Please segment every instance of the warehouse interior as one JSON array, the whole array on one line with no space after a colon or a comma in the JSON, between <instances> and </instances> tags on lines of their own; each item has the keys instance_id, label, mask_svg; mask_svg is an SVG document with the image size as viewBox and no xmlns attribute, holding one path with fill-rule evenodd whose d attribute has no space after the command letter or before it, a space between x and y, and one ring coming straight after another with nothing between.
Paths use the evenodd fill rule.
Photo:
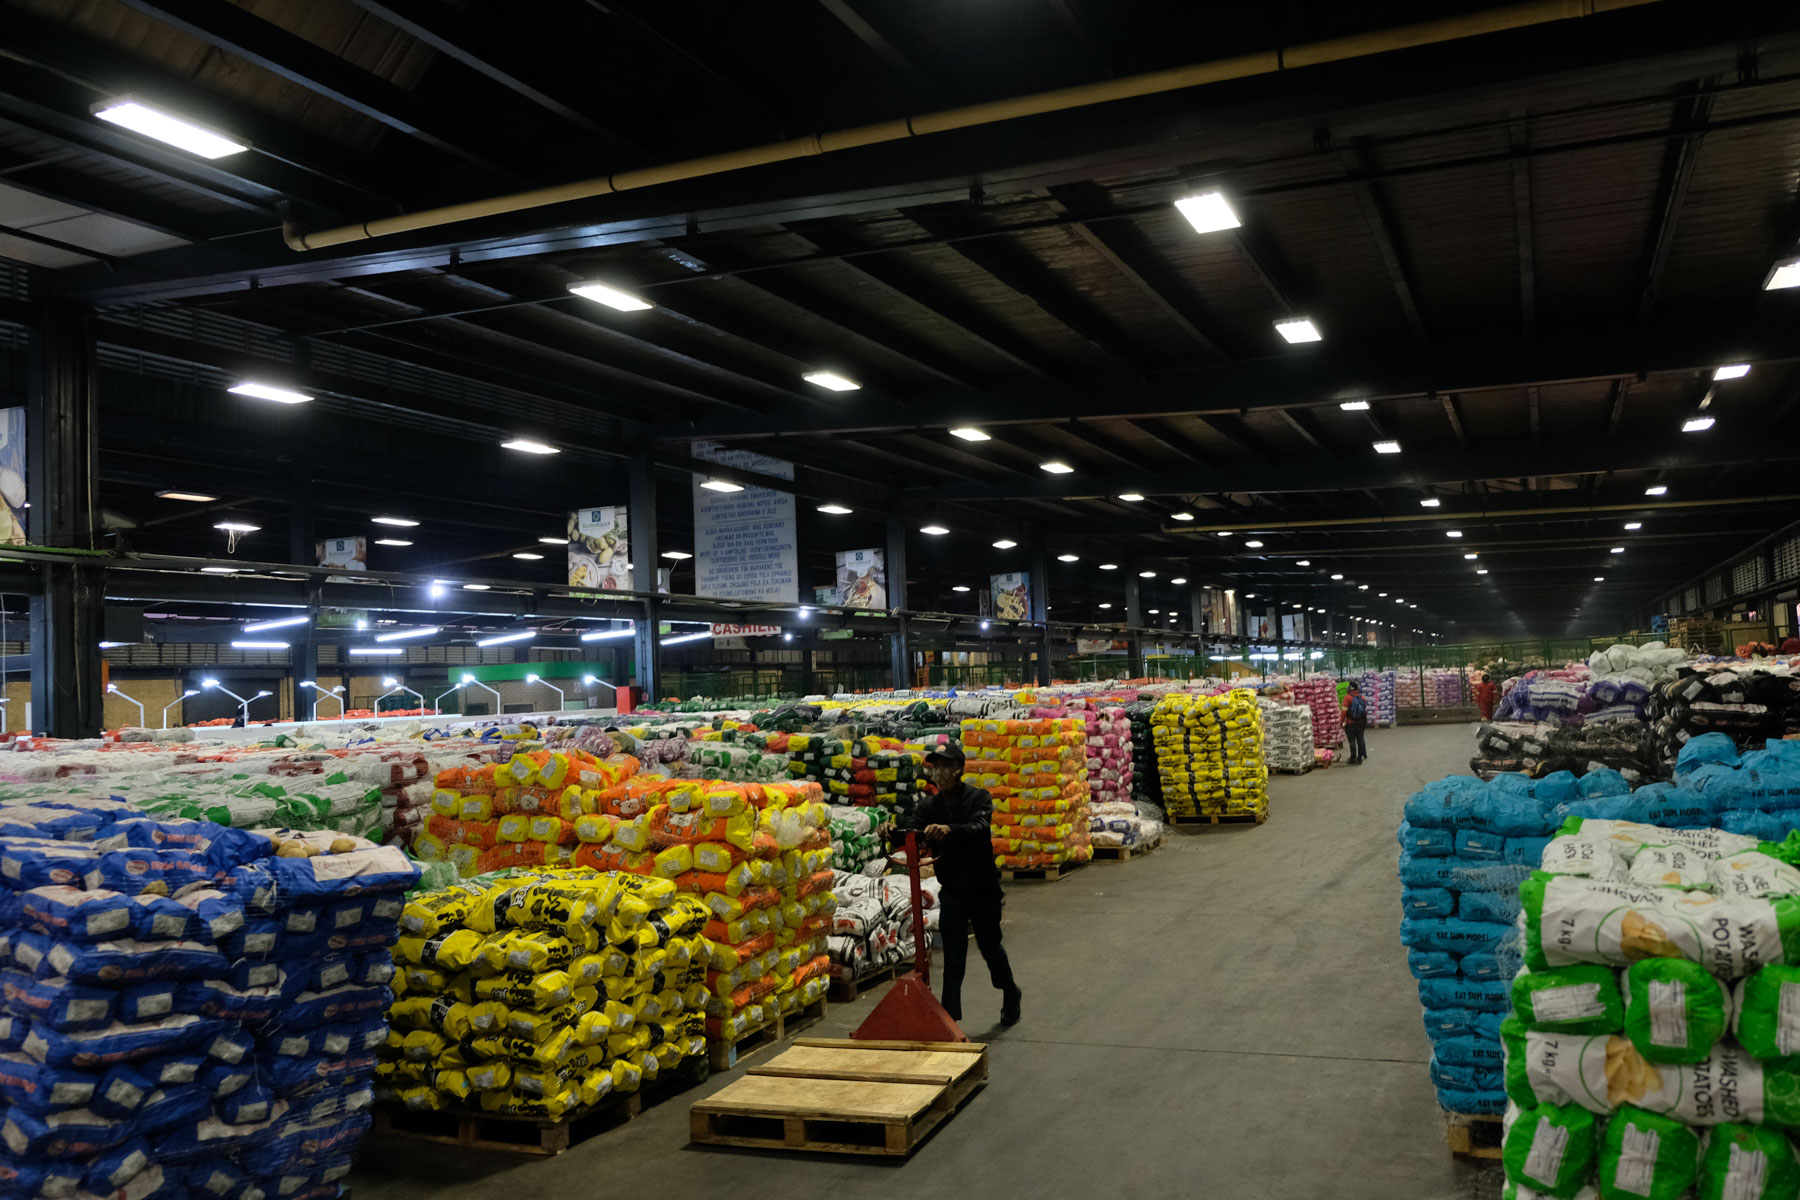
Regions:
<instances>
[{"instance_id":1,"label":"warehouse interior","mask_svg":"<svg viewBox=\"0 0 1800 1200\"><path fill-rule=\"evenodd\" d=\"M680 1154L687 1105L646 1107L642 1118L541 1164L446 1150L422 1166L377 1137L349 1179L362 1200L614 1182L733 1196L766 1168L853 1195L905 1186L1041 1189L1005 1147L1023 1129L1068 1184L1145 1195L1500 1196L1499 1163L1448 1155L1393 912L1394 832L1408 794L1470 765L1467 723L1495 716L1479 686L1645 644L1730 660L1800 648L1800 19L1791 3L1622 0L1180 4L1171 0L663 0L0 0L0 744L53 749L137 729L305 740L329 718L423 723L562 715L616 728L647 704L709 720L812 700L943 698L1134 683L1259 687L1397 671L1420 721L1376 711L1369 769L1270 778L1271 824L1170 827L1156 858L1009 898L1005 934L1030 1000L1020 1028L965 1024L992 1047L993 1084L900 1166L761 1152ZM874 1003L838 1005L819 1028L846 1037ZM1483 732L1476 758L1500 772L1522 752ZM878 562L879 590L858 591L846 554ZM1544 719L1527 687L1500 719ZM1094 1127L1129 1111L1137 1138ZM1337 691L1310 718L1337 727Z\"/></svg>"}]
</instances>

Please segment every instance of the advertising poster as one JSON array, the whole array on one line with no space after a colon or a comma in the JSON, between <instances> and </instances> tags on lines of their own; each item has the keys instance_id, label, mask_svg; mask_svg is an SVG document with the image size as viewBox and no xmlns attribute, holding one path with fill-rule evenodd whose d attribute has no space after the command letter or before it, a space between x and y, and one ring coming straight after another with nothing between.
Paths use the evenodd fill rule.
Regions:
<instances>
[{"instance_id":1,"label":"advertising poster","mask_svg":"<svg viewBox=\"0 0 1800 1200\"><path fill-rule=\"evenodd\" d=\"M814 603L818 605L827 606L838 604L839 589L834 585L814 586L815 599Z\"/></svg>"},{"instance_id":2,"label":"advertising poster","mask_svg":"<svg viewBox=\"0 0 1800 1200\"><path fill-rule=\"evenodd\" d=\"M4 527L0 529L0 543L22 545L27 542L26 443L26 410L22 407L0 410L0 496L4 497Z\"/></svg>"},{"instance_id":3,"label":"advertising poster","mask_svg":"<svg viewBox=\"0 0 1800 1200\"><path fill-rule=\"evenodd\" d=\"M601 590L634 590L627 506L606 506L575 510L569 514L567 532L569 542L567 554L568 586Z\"/></svg>"},{"instance_id":4,"label":"advertising poster","mask_svg":"<svg viewBox=\"0 0 1800 1200\"><path fill-rule=\"evenodd\" d=\"M693 478L695 595L772 603L795 603L798 597L796 497L792 493L752 486L731 493L704 488L705 476L696 473ZM694 458L791 480L795 477L792 464L747 451L729 450L716 443L696 442L690 448Z\"/></svg>"},{"instance_id":5,"label":"advertising poster","mask_svg":"<svg viewBox=\"0 0 1800 1200\"><path fill-rule=\"evenodd\" d=\"M316 545L318 566L337 568L352 572L367 571L367 540L364 536L321 540Z\"/></svg>"},{"instance_id":6,"label":"advertising poster","mask_svg":"<svg viewBox=\"0 0 1800 1200\"><path fill-rule=\"evenodd\" d=\"M837 598L830 603L848 607L871 609L886 609L888 593L885 566L885 551L878 549L839 551L836 556Z\"/></svg>"},{"instance_id":7,"label":"advertising poster","mask_svg":"<svg viewBox=\"0 0 1800 1200\"><path fill-rule=\"evenodd\" d=\"M990 594L992 598L992 613L995 618L1011 620L1027 620L1030 613L1029 578L1028 573L1009 573L990 576Z\"/></svg>"}]
</instances>

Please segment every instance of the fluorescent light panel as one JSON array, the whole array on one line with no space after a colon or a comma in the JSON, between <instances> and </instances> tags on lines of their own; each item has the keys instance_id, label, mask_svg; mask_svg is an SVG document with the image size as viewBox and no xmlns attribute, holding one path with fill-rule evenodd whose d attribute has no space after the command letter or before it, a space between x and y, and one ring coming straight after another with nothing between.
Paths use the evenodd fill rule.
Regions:
<instances>
[{"instance_id":1,"label":"fluorescent light panel","mask_svg":"<svg viewBox=\"0 0 1800 1200\"><path fill-rule=\"evenodd\" d=\"M357 656L375 656L398 655L404 653L403 648L395 647L352 647L347 650L350 655Z\"/></svg>"},{"instance_id":2,"label":"fluorescent light panel","mask_svg":"<svg viewBox=\"0 0 1800 1200\"><path fill-rule=\"evenodd\" d=\"M516 560L527 561L541 561L544 557L542 553L524 551L514 553L510 556ZM672 557L668 553L663 557Z\"/></svg>"},{"instance_id":3,"label":"fluorescent light panel","mask_svg":"<svg viewBox=\"0 0 1800 1200\"><path fill-rule=\"evenodd\" d=\"M481 648L533 639L536 635L535 631L528 630L494 636L476 641L476 646Z\"/></svg>"},{"instance_id":4,"label":"fluorescent light panel","mask_svg":"<svg viewBox=\"0 0 1800 1200\"><path fill-rule=\"evenodd\" d=\"M1040 469L1048 473L1061 475L1072 473L1074 469L1066 463L1059 461L1048 461L1040 464Z\"/></svg>"},{"instance_id":5,"label":"fluorescent light panel","mask_svg":"<svg viewBox=\"0 0 1800 1200\"><path fill-rule=\"evenodd\" d=\"M838 392L846 392L860 389L862 384L831 371L815 371L802 375L803 380L816 386Z\"/></svg>"},{"instance_id":6,"label":"fluorescent light panel","mask_svg":"<svg viewBox=\"0 0 1800 1200\"><path fill-rule=\"evenodd\" d=\"M1763 284L1764 290L1779 290L1800 287L1800 258L1792 258L1776 263L1771 269Z\"/></svg>"},{"instance_id":7,"label":"fluorescent light panel","mask_svg":"<svg viewBox=\"0 0 1800 1200\"><path fill-rule=\"evenodd\" d=\"M265 621L245 625L242 632L249 633L263 632L268 630L305 624L311 621L311 616L302 615Z\"/></svg>"},{"instance_id":8,"label":"fluorescent light panel","mask_svg":"<svg viewBox=\"0 0 1800 1200\"><path fill-rule=\"evenodd\" d=\"M1401 452L1401 446L1398 441L1390 440L1377 441L1372 444L1375 451L1380 454L1397 454Z\"/></svg>"},{"instance_id":9,"label":"fluorescent light panel","mask_svg":"<svg viewBox=\"0 0 1800 1200\"><path fill-rule=\"evenodd\" d=\"M413 629L387 632L376 635L375 640L379 642L387 642L411 639L433 635L441 631L441 627L424 627Z\"/></svg>"},{"instance_id":10,"label":"fluorescent light panel","mask_svg":"<svg viewBox=\"0 0 1800 1200\"><path fill-rule=\"evenodd\" d=\"M920 527L920 533L933 536L941 536L946 535L950 532L947 528L940 525L933 524Z\"/></svg>"},{"instance_id":11,"label":"fluorescent light panel","mask_svg":"<svg viewBox=\"0 0 1800 1200\"><path fill-rule=\"evenodd\" d=\"M969 442L983 442L991 440L991 436L979 428L970 426L951 428L948 432L953 436Z\"/></svg>"},{"instance_id":12,"label":"fluorescent light panel","mask_svg":"<svg viewBox=\"0 0 1800 1200\"><path fill-rule=\"evenodd\" d=\"M549 444L525 438L516 438L500 444L502 448L535 455L553 455L561 452L560 448Z\"/></svg>"},{"instance_id":13,"label":"fluorescent light panel","mask_svg":"<svg viewBox=\"0 0 1800 1200\"><path fill-rule=\"evenodd\" d=\"M735 493L745 490L743 485L724 480L708 479L699 484L704 489L724 493Z\"/></svg>"},{"instance_id":14,"label":"fluorescent light panel","mask_svg":"<svg viewBox=\"0 0 1800 1200\"><path fill-rule=\"evenodd\" d=\"M120 98L96 108L93 115L99 119L210 160L245 152L247 146L191 122L129 98Z\"/></svg>"},{"instance_id":15,"label":"fluorescent light panel","mask_svg":"<svg viewBox=\"0 0 1800 1200\"><path fill-rule=\"evenodd\" d=\"M1339 404L1340 409L1344 411L1366 411L1370 410L1371 406L1370 402L1366 400L1352 400L1348 401L1344 401Z\"/></svg>"},{"instance_id":16,"label":"fluorescent light panel","mask_svg":"<svg viewBox=\"0 0 1800 1200\"><path fill-rule=\"evenodd\" d=\"M411 540L392 538L381 538L375 540L375 545L398 547L408 547L414 544Z\"/></svg>"},{"instance_id":17,"label":"fluorescent light panel","mask_svg":"<svg viewBox=\"0 0 1800 1200\"><path fill-rule=\"evenodd\" d=\"M580 640L584 642L594 642L629 637L635 635L635 628L620 630L602 630L582 634Z\"/></svg>"},{"instance_id":18,"label":"fluorescent light panel","mask_svg":"<svg viewBox=\"0 0 1800 1200\"><path fill-rule=\"evenodd\" d=\"M158 498L180 501L202 503L217 501L220 497L201 493L170 490L166 490L155 493Z\"/></svg>"},{"instance_id":19,"label":"fluorescent light panel","mask_svg":"<svg viewBox=\"0 0 1800 1200\"><path fill-rule=\"evenodd\" d=\"M824 514L833 515L847 515L851 513L852 509L842 505L832 503L818 506L817 511Z\"/></svg>"},{"instance_id":20,"label":"fluorescent light panel","mask_svg":"<svg viewBox=\"0 0 1800 1200\"><path fill-rule=\"evenodd\" d=\"M214 528L226 532L247 533L260 531L261 527L257 525L238 521L222 521L214 524Z\"/></svg>"},{"instance_id":21,"label":"fluorescent light panel","mask_svg":"<svg viewBox=\"0 0 1800 1200\"><path fill-rule=\"evenodd\" d=\"M1196 232L1203 234L1241 227L1241 221L1222 193L1216 190L1177 198L1173 204Z\"/></svg>"},{"instance_id":22,"label":"fluorescent light panel","mask_svg":"<svg viewBox=\"0 0 1800 1200\"><path fill-rule=\"evenodd\" d=\"M1703 432L1712 428L1715 423L1715 419L1709 415L1687 419L1681 427L1683 433Z\"/></svg>"},{"instance_id":23,"label":"fluorescent light panel","mask_svg":"<svg viewBox=\"0 0 1800 1200\"><path fill-rule=\"evenodd\" d=\"M287 405L296 405L310 402L314 397L302 392L252 381L243 381L227 389L229 393Z\"/></svg>"},{"instance_id":24,"label":"fluorescent light panel","mask_svg":"<svg viewBox=\"0 0 1800 1200\"><path fill-rule=\"evenodd\" d=\"M1306 318L1294 318L1275 322L1275 328L1284 340L1291 344L1298 344L1322 341L1322 335L1312 321Z\"/></svg>"},{"instance_id":25,"label":"fluorescent light panel","mask_svg":"<svg viewBox=\"0 0 1800 1200\"><path fill-rule=\"evenodd\" d=\"M421 523L415 519L385 515L371 516L371 522L396 527L416 527Z\"/></svg>"},{"instance_id":26,"label":"fluorescent light panel","mask_svg":"<svg viewBox=\"0 0 1800 1200\"><path fill-rule=\"evenodd\" d=\"M568 291L572 294L600 303L620 311L643 311L653 307L650 303L620 289L599 281L585 281L568 285Z\"/></svg>"},{"instance_id":27,"label":"fluorescent light panel","mask_svg":"<svg viewBox=\"0 0 1800 1200\"><path fill-rule=\"evenodd\" d=\"M991 543L993 547L999 549L1010 549L1016 547L1017 543L1013 539L1003 539Z\"/></svg>"},{"instance_id":28,"label":"fluorescent light panel","mask_svg":"<svg viewBox=\"0 0 1800 1200\"><path fill-rule=\"evenodd\" d=\"M233 648L243 650L267 650L286 649L290 648L290 643L283 641L253 640L235 640L230 643Z\"/></svg>"},{"instance_id":29,"label":"fluorescent light panel","mask_svg":"<svg viewBox=\"0 0 1800 1200\"><path fill-rule=\"evenodd\" d=\"M1720 381L1736 379L1748 376L1752 367L1748 364L1730 364L1717 367L1712 376L1713 381Z\"/></svg>"}]
</instances>

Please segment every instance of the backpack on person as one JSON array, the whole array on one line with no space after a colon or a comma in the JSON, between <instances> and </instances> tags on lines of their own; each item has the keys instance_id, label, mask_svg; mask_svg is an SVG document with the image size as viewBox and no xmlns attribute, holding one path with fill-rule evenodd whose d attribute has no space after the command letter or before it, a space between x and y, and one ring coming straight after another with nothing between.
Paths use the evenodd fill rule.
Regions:
<instances>
[{"instance_id":1,"label":"backpack on person","mask_svg":"<svg viewBox=\"0 0 1800 1200\"><path fill-rule=\"evenodd\" d=\"M1350 698L1347 711L1347 719L1351 724L1361 725L1365 723L1367 710L1365 701L1359 694Z\"/></svg>"}]
</instances>

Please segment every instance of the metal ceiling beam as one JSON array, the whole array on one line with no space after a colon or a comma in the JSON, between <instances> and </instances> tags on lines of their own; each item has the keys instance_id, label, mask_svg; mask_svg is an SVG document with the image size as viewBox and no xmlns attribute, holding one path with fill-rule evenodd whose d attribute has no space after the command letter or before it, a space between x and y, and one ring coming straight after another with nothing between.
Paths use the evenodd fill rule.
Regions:
<instances>
[{"instance_id":1,"label":"metal ceiling beam","mask_svg":"<svg viewBox=\"0 0 1800 1200\"><path fill-rule=\"evenodd\" d=\"M763 100L731 80L691 48L658 29L649 19L622 0L586 0L590 7L627 30L658 56L676 61L683 71L700 79L731 103L736 112L751 114L766 127L781 136L786 136L786 122L768 108Z\"/></svg>"},{"instance_id":2,"label":"metal ceiling beam","mask_svg":"<svg viewBox=\"0 0 1800 1200\"><path fill-rule=\"evenodd\" d=\"M819 0L821 7L834 18L892 71L902 79L907 89L919 97L929 96L934 90L932 83L906 54L854 7L850 0Z\"/></svg>"},{"instance_id":3,"label":"metal ceiling beam","mask_svg":"<svg viewBox=\"0 0 1800 1200\"><path fill-rule=\"evenodd\" d=\"M1655 216L1647 249L1636 313L1639 324L1647 323L1654 310L1665 268L1673 246L1688 191L1714 105L1714 94L1709 90L1716 80L1708 79L1692 86L1700 94L1685 96L1676 102L1671 129L1672 136L1665 150L1662 179L1655 208Z\"/></svg>"},{"instance_id":4,"label":"metal ceiling beam","mask_svg":"<svg viewBox=\"0 0 1800 1200\"><path fill-rule=\"evenodd\" d=\"M616 149L642 151L631 138L593 118L582 106L531 79L546 74L542 63L523 60L511 52L520 28L500 29L472 18L443 3L426 3L421 0L351 0L359 8L398 29L440 53ZM541 32L558 37L563 30L548 29Z\"/></svg>"},{"instance_id":5,"label":"metal ceiling beam","mask_svg":"<svg viewBox=\"0 0 1800 1200\"><path fill-rule=\"evenodd\" d=\"M130 7L292 83L480 169L520 181L512 170L463 145L468 130L453 135L441 130L421 99L392 83L226 0L119 0Z\"/></svg>"},{"instance_id":6,"label":"metal ceiling beam","mask_svg":"<svg viewBox=\"0 0 1800 1200\"><path fill-rule=\"evenodd\" d=\"M196 240L206 235L203 222L190 210L108 184L88 174L59 164L64 155L42 160L0 148L0 182L27 192L135 224L168 236Z\"/></svg>"},{"instance_id":7,"label":"metal ceiling beam","mask_svg":"<svg viewBox=\"0 0 1800 1200\"><path fill-rule=\"evenodd\" d=\"M1537 309L1534 242L1535 238L1532 204L1530 159L1525 154L1529 147L1530 123L1523 112L1515 112L1516 121L1507 127L1508 147L1519 154L1510 163L1517 254L1522 338L1528 343L1535 339L1537 330Z\"/></svg>"},{"instance_id":8,"label":"metal ceiling beam","mask_svg":"<svg viewBox=\"0 0 1800 1200\"><path fill-rule=\"evenodd\" d=\"M1457 396L1445 394L1439 397L1447 420L1458 443L1466 451L1469 447L1469 441L1461 416Z\"/></svg>"},{"instance_id":9,"label":"metal ceiling beam","mask_svg":"<svg viewBox=\"0 0 1800 1200\"><path fill-rule=\"evenodd\" d=\"M1345 399L1377 400L1522 388L1526 386L1708 370L1720 362L1747 361L1765 363L1800 359L1800 327L1726 325L1716 329L1692 329L1684 342L1645 334L1597 330L1523 348L1487 341L1451 343L1440 338L1427 346L1355 346L1331 353L1293 352L1224 367L1158 371L1147 377L1123 371L1096 371L1056 384L1024 380L1004 380L979 393L882 393L868 389L839 397L812 432L912 430L971 423L987 428L1050 421L1125 419L1331 406ZM752 438L782 435L788 426L778 419L722 419L692 433L709 438Z\"/></svg>"},{"instance_id":10,"label":"metal ceiling beam","mask_svg":"<svg viewBox=\"0 0 1800 1200\"><path fill-rule=\"evenodd\" d=\"M1090 223L1086 219L1104 214L1097 185L1089 184L1047 188L1051 208L1060 214L1083 218L1073 228L1086 244L1137 289L1172 322L1182 329L1207 355L1228 361L1232 356L1221 349L1222 338L1186 283L1160 263L1130 221Z\"/></svg>"},{"instance_id":11,"label":"metal ceiling beam","mask_svg":"<svg viewBox=\"0 0 1800 1200\"><path fill-rule=\"evenodd\" d=\"M1421 314L1416 287L1400 249L1394 220L1384 197L1365 176L1375 167L1369 138L1358 138L1350 149L1340 152L1370 235L1375 243L1407 323L1421 341L1429 340L1429 334Z\"/></svg>"}]
</instances>

